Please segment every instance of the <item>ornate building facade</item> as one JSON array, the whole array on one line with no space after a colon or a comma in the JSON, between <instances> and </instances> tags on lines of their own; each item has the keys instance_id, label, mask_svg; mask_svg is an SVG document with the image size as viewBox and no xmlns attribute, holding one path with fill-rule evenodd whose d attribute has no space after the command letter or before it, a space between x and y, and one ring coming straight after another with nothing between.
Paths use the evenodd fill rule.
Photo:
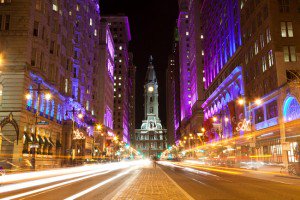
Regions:
<instances>
[{"instance_id":1,"label":"ornate building facade","mask_svg":"<svg viewBox=\"0 0 300 200\"><path fill-rule=\"evenodd\" d=\"M135 148L145 156L149 157L152 155L159 156L167 147L167 130L162 127L161 121L159 118L158 90L158 85L154 68L153 63L152 65L153 60L151 55L146 77L144 88L144 114L145 120L142 121L141 129L136 129L135 140Z\"/></svg>"},{"instance_id":2,"label":"ornate building facade","mask_svg":"<svg viewBox=\"0 0 300 200\"><path fill-rule=\"evenodd\" d=\"M106 99L107 108L104 115L100 104L102 96L96 95L99 84L103 88L100 78L100 65L105 69L109 82L105 82L111 87L113 72L113 64L100 64L100 46L106 46L106 50L112 51L113 43L108 31L106 39L112 41L99 45L99 35L101 30L100 21L100 10L98 1L94 0L85 1L77 0L51 1L4 1L0 3L0 37L1 71L0 77L1 101L0 113L1 117L5 117L11 112L19 130L17 135L13 126L9 125L2 127L0 154L6 161L22 167L30 166L30 160L35 157L35 168L54 167L69 163L70 159L80 158L85 159L90 158L95 150L94 137L95 124L102 120L107 127L112 127L112 97ZM109 52L110 54L106 61L113 61L113 52ZM112 92L107 91L105 96Z\"/></svg>"}]
</instances>

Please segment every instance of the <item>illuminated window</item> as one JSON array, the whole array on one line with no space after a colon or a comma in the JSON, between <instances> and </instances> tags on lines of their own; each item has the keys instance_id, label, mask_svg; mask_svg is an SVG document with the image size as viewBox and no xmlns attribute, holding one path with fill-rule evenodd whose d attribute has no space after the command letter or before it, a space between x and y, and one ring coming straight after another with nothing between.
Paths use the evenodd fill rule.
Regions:
<instances>
[{"instance_id":1,"label":"illuminated window","mask_svg":"<svg viewBox=\"0 0 300 200\"><path fill-rule=\"evenodd\" d=\"M94 115L94 110L93 111L92 109L91 114Z\"/></svg>"},{"instance_id":2,"label":"illuminated window","mask_svg":"<svg viewBox=\"0 0 300 200\"><path fill-rule=\"evenodd\" d=\"M283 47L284 57L284 61L287 62L295 62L296 60L296 53L295 46L285 46Z\"/></svg>"},{"instance_id":3,"label":"illuminated window","mask_svg":"<svg viewBox=\"0 0 300 200\"><path fill-rule=\"evenodd\" d=\"M186 32L186 36L189 36L189 32Z\"/></svg>"},{"instance_id":4,"label":"illuminated window","mask_svg":"<svg viewBox=\"0 0 300 200\"><path fill-rule=\"evenodd\" d=\"M119 63L122 63L122 60L120 58Z\"/></svg>"},{"instance_id":5,"label":"illuminated window","mask_svg":"<svg viewBox=\"0 0 300 200\"><path fill-rule=\"evenodd\" d=\"M205 37L201 34L200 38L203 39Z\"/></svg>"},{"instance_id":6,"label":"illuminated window","mask_svg":"<svg viewBox=\"0 0 300 200\"><path fill-rule=\"evenodd\" d=\"M97 36L97 29L95 29L94 32L94 36Z\"/></svg>"},{"instance_id":7,"label":"illuminated window","mask_svg":"<svg viewBox=\"0 0 300 200\"><path fill-rule=\"evenodd\" d=\"M122 80L122 77L120 75L119 80Z\"/></svg>"},{"instance_id":8,"label":"illuminated window","mask_svg":"<svg viewBox=\"0 0 300 200\"><path fill-rule=\"evenodd\" d=\"M80 5L78 3L76 6L76 11L79 11L80 9Z\"/></svg>"},{"instance_id":9,"label":"illuminated window","mask_svg":"<svg viewBox=\"0 0 300 200\"><path fill-rule=\"evenodd\" d=\"M57 13L58 9L58 5L57 0L53 0L53 7L52 7L54 11L56 11Z\"/></svg>"},{"instance_id":10,"label":"illuminated window","mask_svg":"<svg viewBox=\"0 0 300 200\"><path fill-rule=\"evenodd\" d=\"M68 79L65 79L65 83L64 88L66 95L68 92Z\"/></svg>"},{"instance_id":11,"label":"illuminated window","mask_svg":"<svg viewBox=\"0 0 300 200\"><path fill-rule=\"evenodd\" d=\"M293 27L292 22L281 22L281 36L284 37L293 37Z\"/></svg>"},{"instance_id":12,"label":"illuminated window","mask_svg":"<svg viewBox=\"0 0 300 200\"><path fill-rule=\"evenodd\" d=\"M255 50L255 55L257 55L259 50L258 46L258 42L256 41L254 46Z\"/></svg>"},{"instance_id":13,"label":"illuminated window","mask_svg":"<svg viewBox=\"0 0 300 200\"><path fill-rule=\"evenodd\" d=\"M272 50L271 49L268 53L269 67L273 66L274 64L274 58Z\"/></svg>"},{"instance_id":14,"label":"illuminated window","mask_svg":"<svg viewBox=\"0 0 300 200\"><path fill-rule=\"evenodd\" d=\"M202 55L203 57L204 55L204 51L203 49L201 53Z\"/></svg>"},{"instance_id":15,"label":"illuminated window","mask_svg":"<svg viewBox=\"0 0 300 200\"><path fill-rule=\"evenodd\" d=\"M188 19L189 18L188 15L185 15L185 18Z\"/></svg>"},{"instance_id":16,"label":"illuminated window","mask_svg":"<svg viewBox=\"0 0 300 200\"><path fill-rule=\"evenodd\" d=\"M122 50L124 48L121 46L120 45L119 50Z\"/></svg>"},{"instance_id":17,"label":"illuminated window","mask_svg":"<svg viewBox=\"0 0 300 200\"><path fill-rule=\"evenodd\" d=\"M93 21L91 17L90 19L90 26L94 25L93 24Z\"/></svg>"},{"instance_id":18,"label":"illuminated window","mask_svg":"<svg viewBox=\"0 0 300 200\"><path fill-rule=\"evenodd\" d=\"M271 35L270 28L268 28L266 30L266 34L267 42L268 44L271 40Z\"/></svg>"},{"instance_id":19,"label":"illuminated window","mask_svg":"<svg viewBox=\"0 0 300 200\"><path fill-rule=\"evenodd\" d=\"M89 101L86 101L86 110L89 110Z\"/></svg>"},{"instance_id":20,"label":"illuminated window","mask_svg":"<svg viewBox=\"0 0 300 200\"><path fill-rule=\"evenodd\" d=\"M266 59L264 55L262 58L262 67L264 73L267 69Z\"/></svg>"}]
</instances>

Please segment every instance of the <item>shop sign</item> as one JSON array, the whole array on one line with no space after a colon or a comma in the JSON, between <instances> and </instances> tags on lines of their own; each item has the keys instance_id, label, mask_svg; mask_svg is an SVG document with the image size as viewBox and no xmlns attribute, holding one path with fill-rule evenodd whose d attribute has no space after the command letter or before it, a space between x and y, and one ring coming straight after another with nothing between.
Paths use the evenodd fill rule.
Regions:
<instances>
[{"instance_id":1,"label":"shop sign","mask_svg":"<svg viewBox=\"0 0 300 200\"><path fill-rule=\"evenodd\" d=\"M84 133L80 132L77 128L77 130L73 131L73 139L76 140L80 140L85 139L85 137Z\"/></svg>"},{"instance_id":2,"label":"shop sign","mask_svg":"<svg viewBox=\"0 0 300 200\"><path fill-rule=\"evenodd\" d=\"M251 121L249 120L244 119L244 120L238 123L236 129L238 131L251 131Z\"/></svg>"}]
</instances>

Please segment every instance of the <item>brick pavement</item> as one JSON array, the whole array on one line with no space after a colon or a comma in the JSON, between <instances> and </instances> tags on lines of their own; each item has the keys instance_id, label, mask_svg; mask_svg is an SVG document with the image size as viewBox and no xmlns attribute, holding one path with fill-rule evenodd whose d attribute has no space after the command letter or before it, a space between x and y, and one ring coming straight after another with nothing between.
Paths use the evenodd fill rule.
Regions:
<instances>
[{"instance_id":1,"label":"brick pavement","mask_svg":"<svg viewBox=\"0 0 300 200\"><path fill-rule=\"evenodd\" d=\"M127 187L119 192L113 199L116 200L132 200L136 199L141 200L157 200L155 199L164 200L184 200L193 199L169 177L163 171L163 170L158 167L154 168L151 166L145 166L135 180Z\"/></svg>"}]
</instances>

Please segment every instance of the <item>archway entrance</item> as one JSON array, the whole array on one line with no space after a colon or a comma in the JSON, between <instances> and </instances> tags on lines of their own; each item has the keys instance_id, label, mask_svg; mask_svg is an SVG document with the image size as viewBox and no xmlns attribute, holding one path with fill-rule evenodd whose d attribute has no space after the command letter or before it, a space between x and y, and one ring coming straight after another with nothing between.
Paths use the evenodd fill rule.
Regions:
<instances>
[{"instance_id":1,"label":"archway entrance","mask_svg":"<svg viewBox=\"0 0 300 200\"><path fill-rule=\"evenodd\" d=\"M11 168L12 166L12 161L14 150L15 141L16 141L18 145L19 131L19 127L13 116L12 112L9 115L0 122L0 166L4 167L5 168Z\"/></svg>"}]
</instances>

